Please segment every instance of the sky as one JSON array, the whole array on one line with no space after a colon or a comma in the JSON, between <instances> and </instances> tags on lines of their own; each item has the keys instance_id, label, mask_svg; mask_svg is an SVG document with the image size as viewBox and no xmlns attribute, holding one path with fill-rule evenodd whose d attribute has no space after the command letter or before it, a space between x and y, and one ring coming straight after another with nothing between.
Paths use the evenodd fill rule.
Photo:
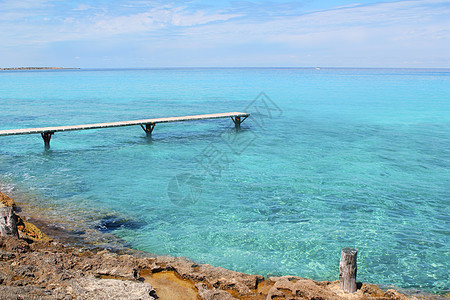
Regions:
<instances>
[{"instance_id":1,"label":"sky","mask_svg":"<svg viewBox=\"0 0 450 300\"><path fill-rule=\"evenodd\" d=\"M0 0L0 67L35 66L47 66L93 68L207 67L365 67L450 68L450 0L415 0L385 1L355 0L315 1L311 0L285 1L280 0L234 1L193 0L187 1L103 0Z\"/></svg>"}]
</instances>

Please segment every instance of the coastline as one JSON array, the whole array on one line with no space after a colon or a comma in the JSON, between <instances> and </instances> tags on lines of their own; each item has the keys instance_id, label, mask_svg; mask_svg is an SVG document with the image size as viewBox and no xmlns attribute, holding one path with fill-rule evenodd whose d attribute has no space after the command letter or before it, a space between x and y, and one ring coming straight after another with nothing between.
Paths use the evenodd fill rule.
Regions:
<instances>
[{"instance_id":1,"label":"coastline","mask_svg":"<svg viewBox=\"0 0 450 300\"><path fill-rule=\"evenodd\" d=\"M9 67L5 68L0 68L0 71L4 71L27 70L70 70L81 69L79 68L73 68L55 67Z\"/></svg>"},{"instance_id":2,"label":"coastline","mask_svg":"<svg viewBox=\"0 0 450 300\"><path fill-rule=\"evenodd\" d=\"M103 295L114 295L119 296L124 293L130 293L127 299L228 299L448 299L448 296L418 294L413 296L403 294L393 289L383 290L375 284L361 283L356 293L347 294L340 290L338 281L326 281L320 282L295 276L269 277L241 273L205 264L198 264L186 258L180 257L159 256L127 248L116 250L107 250L91 245L81 246L79 240L75 243L62 229L54 228L49 230L45 223L37 219L27 220L20 217L20 209L14 200L0 192L0 206L11 206L16 208L20 238L0 237L0 290L6 297L19 294L23 297L41 297L49 299L72 297L86 299Z\"/></svg>"}]
</instances>

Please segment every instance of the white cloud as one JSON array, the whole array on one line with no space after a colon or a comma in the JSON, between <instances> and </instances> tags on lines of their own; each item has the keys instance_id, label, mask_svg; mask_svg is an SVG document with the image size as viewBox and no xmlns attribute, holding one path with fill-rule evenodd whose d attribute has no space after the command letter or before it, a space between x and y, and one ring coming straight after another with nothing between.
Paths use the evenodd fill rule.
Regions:
<instances>
[{"instance_id":1,"label":"white cloud","mask_svg":"<svg viewBox=\"0 0 450 300\"><path fill-rule=\"evenodd\" d=\"M244 15L240 14L225 14L221 13L211 14L207 14L203 11L197 11L196 13L190 14L177 13L172 16L172 24L178 26L190 26L201 25L217 21L225 21L230 19L240 17Z\"/></svg>"},{"instance_id":2,"label":"white cloud","mask_svg":"<svg viewBox=\"0 0 450 300\"><path fill-rule=\"evenodd\" d=\"M232 14L220 12L209 13L201 10L191 11L185 7L164 5L148 9L140 13L115 16L81 3L73 11L83 14L60 16L50 25L39 21L49 21L46 11L40 12L36 11L29 13L17 12L23 5L16 5L11 1L3 4L9 7L10 13L0 13L0 26L4 29L0 33L0 37L5 45L19 45L37 43L45 43L104 38L115 35L126 34L132 35L153 32L166 28L175 27L185 27L202 25L220 21L225 21L241 16L238 14ZM26 7L45 7L46 1L30 2Z\"/></svg>"},{"instance_id":3,"label":"white cloud","mask_svg":"<svg viewBox=\"0 0 450 300\"><path fill-rule=\"evenodd\" d=\"M94 8L96 8L89 5L85 4L80 4L75 8L72 10L77 11L86 11Z\"/></svg>"},{"instance_id":4,"label":"white cloud","mask_svg":"<svg viewBox=\"0 0 450 300\"><path fill-rule=\"evenodd\" d=\"M260 40L291 43L303 43L302 37L322 33L324 37L334 35L338 32L350 39L357 40L365 40L371 33L378 32L393 38L398 34L400 39L412 39L418 37L437 38L441 39L445 38L450 30L450 2L436 0L432 3L448 3L448 7L435 7L428 1L405 1L390 3L380 3L375 5L355 6L330 10L311 13L300 16L277 18L261 22L253 22L241 21L228 23L224 26L220 25L213 25L202 28L193 28L188 34L200 36L207 36L215 34L215 36L234 36L247 37L244 41L255 40ZM328 41L322 40L323 44Z\"/></svg>"},{"instance_id":5,"label":"white cloud","mask_svg":"<svg viewBox=\"0 0 450 300\"><path fill-rule=\"evenodd\" d=\"M315 64L335 66L406 66L411 62L413 67L444 66L450 67L447 53L450 48L450 1L400 1L396 2L354 6L311 13L299 16L276 18L262 22L243 20L201 27L187 28L184 33L186 43L190 49L195 45L234 45L234 48L253 48L255 52L251 59L261 51L265 53L272 51L272 61L278 61L280 55L290 54L315 59ZM182 42L177 46L184 47Z\"/></svg>"},{"instance_id":6,"label":"white cloud","mask_svg":"<svg viewBox=\"0 0 450 300\"><path fill-rule=\"evenodd\" d=\"M237 14L231 14L219 13L209 14L204 11L189 12L183 7L162 6L149 10L146 12L124 16L112 17L107 16L101 17L92 25L95 31L111 34L134 33L146 32L170 26L178 26L183 27L201 25L217 21L224 21L241 16Z\"/></svg>"}]
</instances>

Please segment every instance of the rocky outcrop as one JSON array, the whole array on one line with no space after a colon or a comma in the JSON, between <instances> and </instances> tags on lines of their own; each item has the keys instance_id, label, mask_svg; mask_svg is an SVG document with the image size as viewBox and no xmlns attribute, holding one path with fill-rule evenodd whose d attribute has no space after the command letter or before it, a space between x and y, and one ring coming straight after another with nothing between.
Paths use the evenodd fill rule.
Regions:
<instances>
[{"instance_id":1,"label":"rocky outcrop","mask_svg":"<svg viewBox=\"0 0 450 300\"><path fill-rule=\"evenodd\" d=\"M105 251L97 253L66 247L56 242L48 241L28 241L11 237L0 237L0 282L3 293L2 298L11 299L17 299L17 297L7 297L3 295L23 295L30 298L39 297L90 299L125 299L119 295L127 295L126 299L155 299L156 293L150 284L138 280L138 269L141 265L145 266L147 262L143 259L134 258L129 255L119 255Z\"/></svg>"}]
</instances>

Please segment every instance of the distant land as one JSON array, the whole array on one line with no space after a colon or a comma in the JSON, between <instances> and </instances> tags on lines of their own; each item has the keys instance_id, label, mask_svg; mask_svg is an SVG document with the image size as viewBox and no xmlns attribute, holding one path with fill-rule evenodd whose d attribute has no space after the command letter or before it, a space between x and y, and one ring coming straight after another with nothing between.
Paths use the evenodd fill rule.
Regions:
<instances>
[{"instance_id":1,"label":"distant land","mask_svg":"<svg viewBox=\"0 0 450 300\"><path fill-rule=\"evenodd\" d=\"M54 67L11 67L9 68L0 68L0 70L4 71L15 70L59 70L76 69L81 69L79 68L72 68Z\"/></svg>"}]
</instances>

